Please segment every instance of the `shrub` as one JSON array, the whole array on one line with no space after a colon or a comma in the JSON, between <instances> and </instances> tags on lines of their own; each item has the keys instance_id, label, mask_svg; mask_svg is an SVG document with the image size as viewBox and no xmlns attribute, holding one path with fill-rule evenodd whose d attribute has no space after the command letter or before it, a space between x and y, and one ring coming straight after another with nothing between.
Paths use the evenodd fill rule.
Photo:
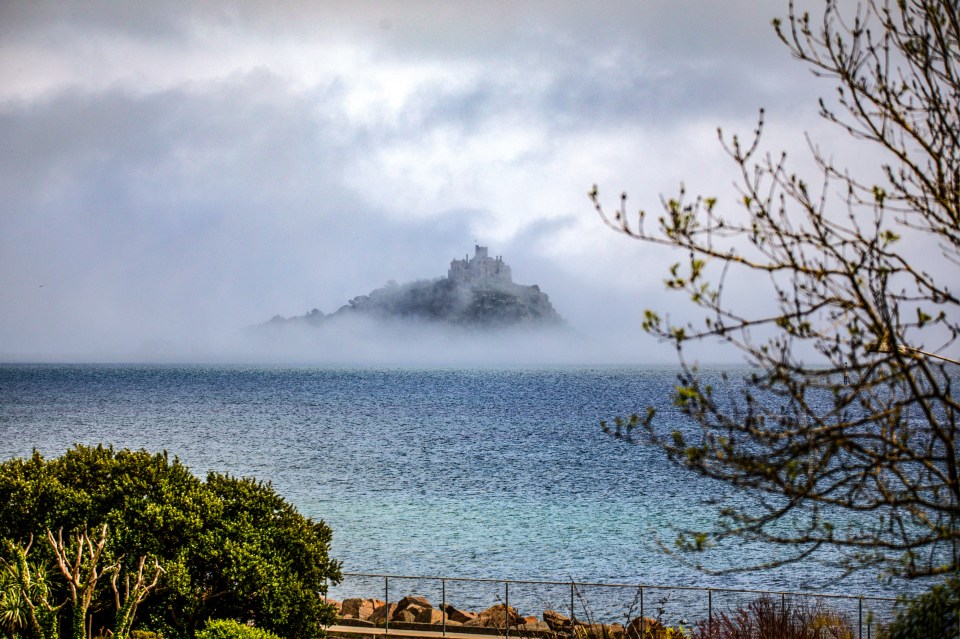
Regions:
<instances>
[{"instance_id":1,"label":"shrub","mask_svg":"<svg viewBox=\"0 0 960 639\"><path fill-rule=\"evenodd\" d=\"M926 593L909 602L906 608L901 610L894 621L887 627L882 635L884 639L936 639L957 637L960 626L960 576L953 576L943 584L936 586Z\"/></svg>"},{"instance_id":2,"label":"shrub","mask_svg":"<svg viewBox=\"0 0 960 639\"><path fill-rule=\"evenodd\" d=\"M290 639L314 639L336 617L335 609L321 600L328 584L340 581L340 565L328 555L332 532L326 524L303 517L266 482L213 473L202 481L176 459L163 454L98 447L78 446L49 461L36 452L30 459L13 459L0 464L0 539L24 546L30 538L43 539L46 529L68 531L109 525L110 534L103 559L104 565L122 560L125 574L136 570L137 557L157 558L165 573L155 592L142 604L136 619L169 639L190 639L205 620L212 618L243 618ZM113 595L105 582L90 607L93 629L112 625ZM52 566L53 556L49 544L35 543L29 559Z\"/></svg>"},{"instance_id":3,"label":"shrub","mask_svg":"<svg viewBox=\"0 0 960 639\"><path fill-rule=\"evenodd\" d=\"M712 625L707 619L698 622L694 635L695 639L757 639L763 637L775 637L779 639L852 639L855 635L849 622L839 613L816 606L778 601L768 597L762 597L743 606L739 606L730 614L723 612L714 617Z\"/></svg>"},{"instance_id":4,"label":"shrub","mask_svg":"<svg viewBox=\"0 0 960 639\"><path fill-rule=\"evenodd\" d=\"M232 619L218 619L214 620L208 620L204 628L196 633L195 639L281 639L278 635L266 630L244 624Z\"/></svg>"}]
</instances>

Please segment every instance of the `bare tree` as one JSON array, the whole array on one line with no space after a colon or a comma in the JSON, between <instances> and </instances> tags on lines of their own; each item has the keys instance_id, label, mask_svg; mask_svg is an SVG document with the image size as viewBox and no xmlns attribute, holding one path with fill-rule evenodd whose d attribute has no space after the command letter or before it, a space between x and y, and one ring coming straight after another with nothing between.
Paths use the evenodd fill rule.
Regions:
<instances>
[{"instance_id":1,"label":"bare tree","mask_svg":"<svg viewBox=\"0 0 960 639\"><path fill-rule=\"evenodd\" d=\"M117 584L120 571L115 571L111 576L111 585L114 595L114 601L117 612L112 636L116 639L126 639L129 635L138 607L157 585L161 576L164 572L158 561L154 560L153 565L145 571L146 556L141 556L138 563L138 567L135 579L131 583L131 575L127 573L124 583L123 594Z\"/></svg>"},{"instance_id":2,"label":"bare tree","mask_svg":"<svg viewBox=\"0 0 960 639\"><path fill-rule=\"evenodd\" d=\"M97 541L90 537L86 528L75 533L72 540L64 542L62 528L56 537L47 529L47 538L55 553L56 563L67 584L69 600L72 606L71 639L86 639L88 634L86 626L88 610L95 594L99 579L106 574L116 573L119 569L119 563L114 563L104 567L98 564L106 546L108 526L104 523Z\"/></svg>"},{"instance_id":3,"label":"bare tree","mask_svg":"<svg viewBox=\"0 0 960 639\"><path fill-rule=\"evenodd\" d=\"M881 177L863 180L833 163L826 152L810 143L819 170L811 181L790 172L785 154L762 154L763 110L749 142L718 134L739 175L740 200L731 208L710 197L661 198L663 213L650 229L643 212L628 220L625 193L616 212L607 213L595 186L590 196L605 223L633 239L682 249L685 259L671 267L666 287L686 295L704 314L703 324L674 324L654 310L645 311L644 330L676 345L682 364L676 402L700 428L670 432L652 413L602 425L612 434L632 439L638 432L665 449L671 458L701 474L746 488L757 500L746 508L722 507L716 527L680 536L681 545L698 550L731 536L783 546L786 556L773 564L801 559L827 547L837 548L847 570L875 567L908 578L960 571L960 482L958 478L956 369L953 349L960 328L960 104L960 14L956 0L864 0L856 5L825 0L822 20L797 11L791 1L786 21L774 20L775 31L793 55L836 86L836 96L819 102L821 116L870 148ZM710 338L725 340L744 353L752 373L722 391L685 358L690 344ZM767 286L776 310L763 316L724 296L730 278L745 276ZM916 245L931 247L918 261Z\"/></svg>"},{"instance_id":4,"label":"bare tree","mask_svg":"<svg viewBox=\"0 0 960 639\"><path fill-rule=\"evenodd\" d=\"M54 551L57 565L67 584L67 600L72 605L71 639L85 639L90 635L88 611L97 594L98 583L102 577L109 575L116 613L113 630L109 634L118 639L126 639L129 635L138 607L157 585L164 571L158 561L154 560L153 565L147 569L145 556L140 557L136 575L132 580L129 571L125 576L122 592L118 582L122 569L123 556L105 566L101 564L108 537L108 526L104 524L97 539L91 538L85 526L65 542L61 528L56 537L47 529L47 539ZM47 605L47 609L56 610Z\"/></svg>"}]
</instances>

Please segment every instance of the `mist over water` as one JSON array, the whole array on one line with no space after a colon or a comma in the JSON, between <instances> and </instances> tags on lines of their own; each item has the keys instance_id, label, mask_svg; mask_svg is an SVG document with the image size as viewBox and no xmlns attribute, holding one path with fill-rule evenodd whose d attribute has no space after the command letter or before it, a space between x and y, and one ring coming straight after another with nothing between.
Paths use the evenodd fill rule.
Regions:
<instances>
[{"instance_id":1,"label":"mist over water","mask_svg":"<svg viewBox=\"0 0 960 639\"><path fill-rule=\"evenodd\" d=\"M0 362L113 363L279 364L335 366L475 366L499 367L551 365L624 365L637 362L665 362L671 359L670 348L642 335L627 337L584 332L571 326L479 329L416 321L384 321L357 316L348 318L337 318L320 326L309 325L228 327L192 336L143 338L115 342L111 347L94 350L74 343L58 348L0 351Z\"/></svg>"}]
</instances>

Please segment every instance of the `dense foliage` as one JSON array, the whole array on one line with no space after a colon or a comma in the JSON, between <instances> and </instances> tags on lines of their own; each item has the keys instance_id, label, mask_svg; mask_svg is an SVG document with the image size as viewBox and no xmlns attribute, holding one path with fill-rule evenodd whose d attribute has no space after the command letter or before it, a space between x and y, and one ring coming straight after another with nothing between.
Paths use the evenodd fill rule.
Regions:
<instances>
[{"instance_id":1,"label":"dense foliage","mask_svg":"<svg viewBox=\"0 0 960 639\"><path fill-rule=\"evenodd\" d=\"M911 601L897 616L896 620L883 632L882 639L913 639L950 638L960 636L960 577L953 577L944 583Z\"/></svg>"},{"instance_id":2,"label":"dense foliage","mask_svg":"<svg viewBox=\"0 0 960 639\"><path fill-rule=\"evenodd\" d=\"M685 194L663 200L663 211L652 228L643 212L628 220L625 193L615 214L607 215L595 186L591 196L598 211L612 228L642 242L677 248L682 258L667 271L667 288L688 298L703 322L675 324L661 311L646 311L644 329L676 346L684 364L674 400L695 426L684 431L654 418L632 417L606 429L629 439L635 426L673 459L700 474L742 488L737 504L721 504L717 526L680 536L680 547L701 550L731 537L772 545L770 565L817 556L850 570L875 569L906 578L948 576L960 570L960 397L957 393L957 340L960 335L960 294L957 289L960 242L960 18L955 0L823 0L816 15L789 6L787 19L774 21L774 30L792 55L832 83L833 96L819 100L820 116L864 145L862 174L835 164L830 151L810 144L817 169L811 177L794 173L785 154L762 150L763 110L752 139L720 137L738 177L739 198L734 202ZM739 350L755 371L740 382L711 384L687 358L690 347L703 340L723 340ZM726 284L737 280L750 283L749 298L735 295Z\"/></svg>"},{"instance_id":3,"label":"dense foliage","mask_svg":"<svg viewBox=\"0 0 960 639\"><path fill-rule=\"evenodd\" d=\"M253 627L240 623L233 619L218 619L214 620L208 620L203 629L196 633L196 639L281 639L275 634L257 627Z\"/></svg>"},{"instance_id":4,"label":"dense foliage","mask_svg":"<svg viewBox=\"0 0 960 639\"><path fill-rule=\"evenodd\" d=\"M7 559L33 540L28 559L46 572L50 586L62 600L66 595L64 582L57 579L54 547L42 541L49 531L68 535L106 525L105 542L100 563L104 568L116 564L118 574L136 574L141 557L155 562L163 573L155 590L139 606L137 625L162 632L166 638L189 637L208 618L238 618L292 639L315 637L334 616L334 610L322 602L327 583L340 580L339 564L328 556L331 532L324 523L304 518L266 483L212 473L203 482L178 461L164 454L79 446L50 461L36 452L30 459L13 459L0 464L0 538L8 543L2 551ZM114 597L106 583L97 588L89 609L93 629L111 628L117 612Z\"/></svg>"}]
</instances>

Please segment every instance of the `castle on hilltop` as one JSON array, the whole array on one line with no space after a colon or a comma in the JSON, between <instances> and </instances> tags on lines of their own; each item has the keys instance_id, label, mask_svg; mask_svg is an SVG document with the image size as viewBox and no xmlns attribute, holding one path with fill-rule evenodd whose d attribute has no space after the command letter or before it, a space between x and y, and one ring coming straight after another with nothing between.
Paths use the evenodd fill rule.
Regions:
<instances>
[{"instance_id":1,"label":"castle on hilltop","mask_svg":"<svg viewBox=\"0 0 960 639\"><path fill-rule=\"evenodd\" d=\"M512 283L511 268L504 263L501 255L493 258L488 255L488 250L486 246L475 245L475 254L472 259L465 256L463 260L456 259L452 260L447 276L450 281L458 285L471 285L482 281L491 280Z\"/></svg>"}]
</instances>

